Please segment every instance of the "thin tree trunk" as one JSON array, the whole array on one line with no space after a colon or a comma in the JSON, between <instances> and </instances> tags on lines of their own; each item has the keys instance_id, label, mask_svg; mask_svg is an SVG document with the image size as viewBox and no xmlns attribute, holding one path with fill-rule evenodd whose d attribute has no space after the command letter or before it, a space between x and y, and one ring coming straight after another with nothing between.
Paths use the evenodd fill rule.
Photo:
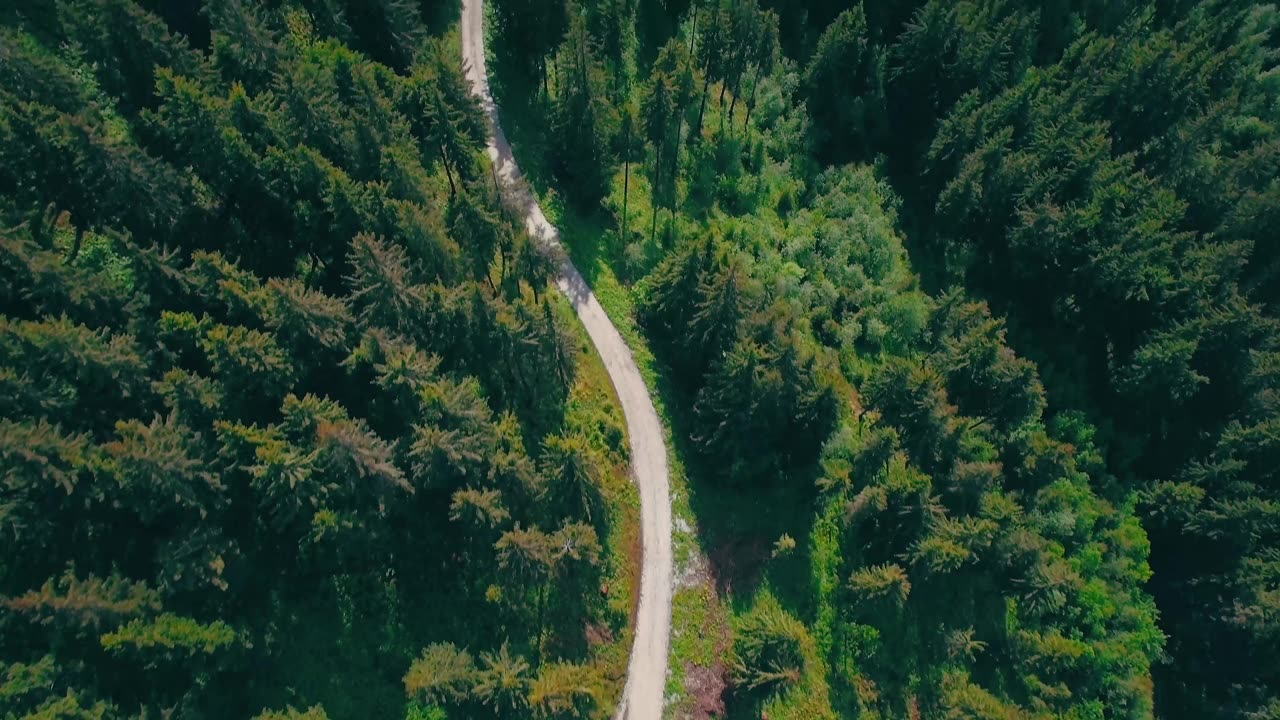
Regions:
<instances>
[{"instance_id":1,"label":"thin tree trunk","mask_svg":"<svg viewBox=\"0 0 1280 720\"><path fill-rule=\"evenodd\" d=\"M700 8L700 4L695 2L693 8L693 12L690 36L689 53L691 58L695 57L695 53L697 32L698 12Z\"/></svg>"},{"instance_id":2,"label":"thin tree trunk","mask_svg":"<svg viewBox=\"0 0 1280 720\"><path fill-rule=\"evenodd\" d=\"M75 261L82 247L83 239L85 232L83 227L78 227L74 239L70 255L68 259L68 263L71 263Z\"/></svg>"},{"instance_id":3,"label":"thin tree trunk","mask_svg":"<svg viewBox=\"0 0 1280 720\"><path fill-rule=\"evenodd\" d=\"M719 118L720 130L722 135L724 131L725 115L726 115L725 110L724 97L728 88L729 83L726 77L722 83L718 99Z\"/></svg>"},{"instance_id":4,"label":"thin tree trunk","mask_svg":"<svg viewBox=\"0 0 1280 720\"><path fill-rule=\"evenodd\" d=\"M456 189L449 163L448 158L443 146L440 146L440 157L449 182L451 199L456 195Z\"/></svg>"},{"instance_id":5,"label":"thin tree trunk","mask_svg":"<svg viewBox=\"0 0 1280 720\"><path fill-rule=\"evenodd\" d=\"M624 204L623 209L620 236L625 248L627 241L628 203L629 191L629 156L624 159Z\"/></svg>"},{"instance_id":6,"label":"thin tree trunk","mask_svg":"<svg viewBox=\"0 0 1280 720\"><path fill-rule=\"evenodd\" d=\"M700 140L702 131L705 108L707 100L710 78L709 73L704 73L704 81L701 98L697 126L695 137Z\"/></svg>"},{"instance_id":7,"label":"thin tree trunk","mask_svg":"<svg viewBox=\"0 0 1280 720\"><path fill-rule=\"evenodd\" d=\"M679 155L681 127L683 123L682 114L682 110L678 115L673 145L673 151L671 161L671 178L673 197L673 206L674 208L676 189L676 182L679 170Z\"/></svg>"},{"instance_id":8,"label":"thin tree trunk","mask_svg":"<svg viewBox=\"0 0 1280 720\"><path fill-rule=\"evenodd\" d=\"M744 73L740 73L735 81L728 116L731 128L733 126L732 119L739 93Z\"/></svg>"},{"instance_id":9,"label":"thin tree trunk","mask_svg":"<svg viewBox=\"0 0 1280 720\"><path fill-rule=\"evenodd\" d=\"M756 94L761 80L758 74L753 83L751 93L747 102L747 110L744 125L744 129L748 127L751 115L756 104Z\"/></svg>"},{"instance_id":10,"label":"thin tree trunk","mask_svg":"<svg viewBox=\"0 0 1280 720\"><path fill-rule=\"evenodd\" d=\"M545 599L547 592L547 586L546 581L540 591L539 595L537 613L537 651L536 656L537 666L540 666L542 661L542 647Z\"/></svg>"},{"instance_id":11,"label":"thin tree trunk","mask_svg":"<svg viewBox=\"0 0 1280 720\"><path fill-rule=\"evenodd\" d=\"M559 340L554 319L551 313L550 304L543 305L549 336L549 340L552 344L553 353L557 364L557 370L563 386L567 389L570 384L570 375L564 353L564 346Z\"/></svg>"},{"instance_id":12,"label":"thin tree trunk","mask_svg":"<svg viewBox=\"0 0 1280 720\"><path fill-rule=\"evenodd\" d=\"M656 223L658 211L658 205L655 197L655 201L653 204L651 227L651 243L656 240Z\"/></svg>"},{"instance_id":13,"label":"thin tree trunk","mask_svg":"<svg viewBox=\"0 0 1280 720\"><path fill-rule=\"evenodd\" d=\"M662 163L665 147L660 143L655 145L654 150L655 151L654 164L653 185L651 188L651 193L654 205L657 206L663 176L663 163Z\"/></svg>"},{"instance_id":14,"label":"thin tree trunk","mask_svg":"<svg viewBox=\"0 0 1280 720\"><path fill-rule=\"evenodd\" d=\"M52 245L52 236L59 216L55 204L50 202L38 216L33 215L32 225L34 229L32 235L38 246L44 249L50 249Z\"/></svg>"}]
</instances>

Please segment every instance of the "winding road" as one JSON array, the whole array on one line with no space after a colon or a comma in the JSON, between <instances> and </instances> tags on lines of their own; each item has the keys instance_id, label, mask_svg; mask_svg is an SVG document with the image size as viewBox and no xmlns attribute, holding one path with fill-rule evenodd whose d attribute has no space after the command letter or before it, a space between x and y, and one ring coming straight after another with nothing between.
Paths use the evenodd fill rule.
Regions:
<instances>
[{"instance_id":1,"label":"winding road","mask_svg":"<svg viewBox=\"0 0 1280 720\"><path fill-rule=\"evenodd\" d=\"M487 116L489 129L488 152L504 194L522 210L529 234L540 241L559 266L558 287L569 299L603 360L620 401L629 434L633 475L640 492L642 523L642 571L634 637L623 696L615 716L615 720L662 720L671 623L673 575L672 526L667 456L662 426L632 353L560 243L558 230L548 222L524 180L499 123L498 110L490 92L486 68L483 0L462 0L461 45L466 75Z\"/></svg>"}]
</instances>

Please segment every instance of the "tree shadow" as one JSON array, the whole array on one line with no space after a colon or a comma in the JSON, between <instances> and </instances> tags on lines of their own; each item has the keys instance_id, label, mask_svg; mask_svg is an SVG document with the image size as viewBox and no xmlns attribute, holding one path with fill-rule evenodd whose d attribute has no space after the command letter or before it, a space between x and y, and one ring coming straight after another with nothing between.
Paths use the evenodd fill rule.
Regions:
<instances>
[{"instance_id":1,"label":"tree shadow","mask_svg":"<svg viewBox=\"0 0 1280 720\"><path fill-rule=\"evenodd\" d=\"M767 584L784 608L809 623L815 614L814 578L810 561L809 541L816 510L816 466L800 468L766 485L736 484L724 478L698 448L695 439L697 431L692 411L694 397L679 383L662 357L677 349L654 346L659 381L654 389L667 409L672 441L684 463L690 505L697 523L697 545L708 561L718 594L728 599L737 613L749 608L758 589ZM775 545L784 533L795 541L794 549L775 553Z\"/></svg>"}]
</instances>

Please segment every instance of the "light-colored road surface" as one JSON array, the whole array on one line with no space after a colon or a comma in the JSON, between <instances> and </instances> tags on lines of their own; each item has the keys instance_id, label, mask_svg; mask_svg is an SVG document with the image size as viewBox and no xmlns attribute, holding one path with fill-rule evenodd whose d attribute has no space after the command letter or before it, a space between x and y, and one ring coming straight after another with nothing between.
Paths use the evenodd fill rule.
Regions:
<instances>
[{"instance_id":1,"label":"light-colored road surface","mask_svg":"<svg viewBox=\"0 0 1280 720\"><path fill-rule=\"evenodd\" d=\"M662 718L670 633L673 578L672 528L667 457L663 430L645 384L628 347L559 242L559 231L549 223L524 181L500 126L497 108L489 90L486 67L483 0L462 0L461 45L467 76L487 115L490 134L487 150L504 193L522 209L529 234L541 240L559 264L558 288L568 297L603 360L622 405L630 439L632 470L641 498L643 561L634 639L623 697L615 716L616 720L658 720Z\"/></svg>"}]
</instances>

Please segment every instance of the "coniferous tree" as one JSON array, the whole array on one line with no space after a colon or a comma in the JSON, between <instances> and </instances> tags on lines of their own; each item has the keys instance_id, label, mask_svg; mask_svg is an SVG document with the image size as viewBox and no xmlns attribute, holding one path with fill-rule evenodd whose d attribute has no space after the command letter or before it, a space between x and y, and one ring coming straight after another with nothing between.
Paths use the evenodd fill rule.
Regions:
<instances>
[{"instance_id":1,"label":"coniferous tree","mask_svg":"<svg viewBox=\"0 0 1280 720\"><path fill-rule=\"evenodd\" d=\"M885 86L886 62L883 51L871 41L862 2L844 12L825 30L805 71L806 101L821 135L820 155L832 163L855 158L868 158L867 148L875 144L886 129L885 108Z\"/></svg>"}]
</instances>

